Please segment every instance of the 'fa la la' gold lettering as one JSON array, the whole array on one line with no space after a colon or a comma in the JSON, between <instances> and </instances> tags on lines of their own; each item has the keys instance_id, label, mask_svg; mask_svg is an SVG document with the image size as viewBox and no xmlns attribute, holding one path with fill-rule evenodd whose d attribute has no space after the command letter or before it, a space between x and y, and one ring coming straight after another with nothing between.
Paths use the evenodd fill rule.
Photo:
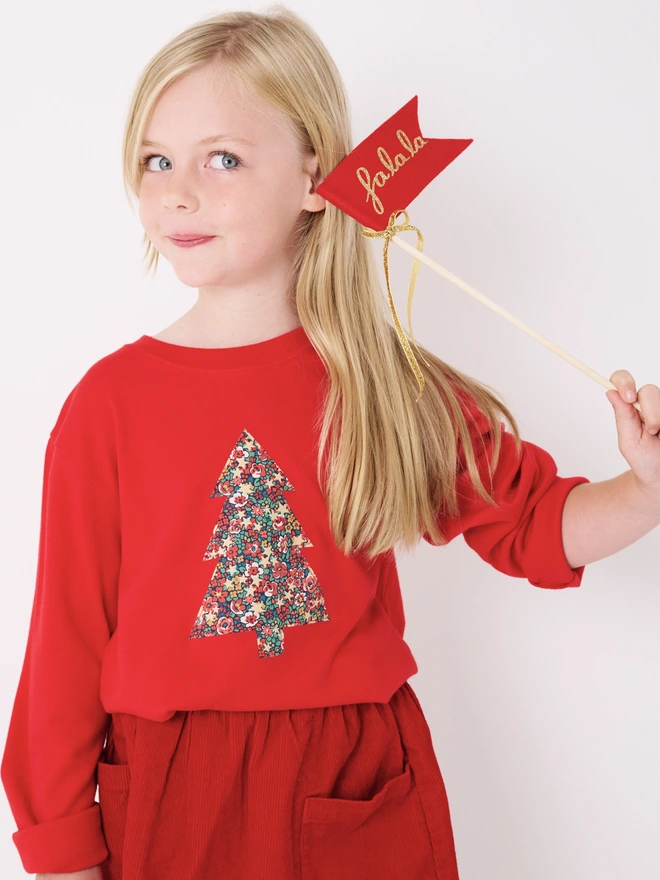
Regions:
<instances>
[{"instance_id":1,"label":"'fa la la' gold lettering","mask_svg":"<svg viewBox=\"0 0 660 880\"><path fill-rule=\"evenodd\" d=\"M407 135L399 128L396 133L399 140L410 154L406 156L401 153L396 154L393 162L384 147L378 147L377 153L383 165L389 170L390 175L378 170L371 181L368 169L363 166L359 167L356 172L358 179L367 191L367 199L371 198L374 209L378 214L383 214L384 210L382 203L375 191L375 187L383 187L390 178L424 146L429 142L420 135L412 143Z\"/></svg>"}]
</instances>

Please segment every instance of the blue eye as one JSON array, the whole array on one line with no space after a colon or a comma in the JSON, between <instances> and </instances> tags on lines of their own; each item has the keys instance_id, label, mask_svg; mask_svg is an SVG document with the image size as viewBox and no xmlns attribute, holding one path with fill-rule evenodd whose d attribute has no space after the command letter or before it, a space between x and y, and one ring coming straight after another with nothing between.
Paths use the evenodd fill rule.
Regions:
<instances>
[{"instance_id":1,"label":"blue eye","mask_svg":"<svg viewBox=\"0 0 660 880\"><path fill-rule=\"evenodd\" d=\"M227 157L236 163L235 165L227 167L223 165L223 170L234 170L241 164L242 164L238 157L233 154L226 151L216 151L212 153L211 152L211 156L221 155Z\"/></svg>"},{"instance_id":2,"label":"blue eye","mask_svg":"<svg viewBox=\"0 0 660 880\"><path fill-rule=\"evenodd\" d=\"M233 154L226 151L219 150L209 154L212 156L220 155L225 156L236 163L235 165L229 167L224 166L222 170L230 171L235 170L242 164L241 160ZM149 167L151 160L156 158L168 163L170 162L166 157L155 154L151 154L144 157L140 160L141 167L146 171L153 171L157 170ZM172 163L167 167L163 167L159 162L160 167L159 170L168 170Z\"/></svg>"}]
</instances>

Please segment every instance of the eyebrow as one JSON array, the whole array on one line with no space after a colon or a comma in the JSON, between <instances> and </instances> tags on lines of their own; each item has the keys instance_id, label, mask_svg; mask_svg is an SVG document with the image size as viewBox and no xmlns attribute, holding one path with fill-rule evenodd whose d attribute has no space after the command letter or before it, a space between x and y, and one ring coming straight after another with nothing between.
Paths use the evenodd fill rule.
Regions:
<instances>
[{"instance_id":1,"label":"eyebrow","mask_svg":"<svg viewBox=\"0 0 660 880\"><path fill-rule=\"evenodd\" d=\"M221 140L232 141L246 145L252 146L256 146L255 144L237 135L225 133L210 136L199 141L197 146L206 146ZM164 145L148 140L143 140L141 146L152 147L161 147Z\"/></svg>"}]
</instances>

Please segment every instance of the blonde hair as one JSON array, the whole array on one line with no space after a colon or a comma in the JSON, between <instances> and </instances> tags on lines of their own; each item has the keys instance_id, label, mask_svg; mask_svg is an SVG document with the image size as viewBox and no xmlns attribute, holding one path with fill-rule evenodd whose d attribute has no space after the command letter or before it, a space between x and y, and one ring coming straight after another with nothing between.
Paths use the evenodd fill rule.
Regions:
<instances>
[{"instance_id":1,"label":"blonde hair","mask_svg":"<svg viewBox=\"0 0 660 880\"><path fill-rule=\"evenodd\" d=\"M461 448L473 487L487 504L499 506L481 483L460 392L471 397L493 430L494 446L489 476L498 464L501 440L498 417L504 416L511 425L519 452L520 437L516 420L494 390L445 363L423 346L417 345L428 364L418 357L427 384L417 403L418 386L389 315L372 249L355 220L329 202L321 212L302 211L294 233L295 253L291 274L291 289L303 328L327 369L328 388L319 422L318 481L325 495L333 538L345 553L364 551L371 557L394 548L397 543L409 551L425 532L434 544L445 544L440 528L442 513L458 514L456 479ZM156 101L171 84L195 69L220 61L237 90L244 84L283 113L301 146L301 154L316 154L324 179L353 148L349 106L340 72L319 36L300 16L279 3L262 12L228 11L206 18L185 29L156 53L141 72L130 103L123 140L124 185L127 195L139 198L141 180L140 145ZM157 267L158 253L145 234L147 272Z\"/></svg>"}]
</instances>

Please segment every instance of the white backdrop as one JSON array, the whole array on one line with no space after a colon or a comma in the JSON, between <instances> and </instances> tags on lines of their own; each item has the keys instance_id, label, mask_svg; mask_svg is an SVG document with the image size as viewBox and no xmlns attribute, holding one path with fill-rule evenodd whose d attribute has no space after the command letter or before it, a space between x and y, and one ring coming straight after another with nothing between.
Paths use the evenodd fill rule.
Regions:
<instances>
[{"instance_id":1,"label":"white backdrop","mask_svg":"<svg viewBox=\"0 0 660 880\"><path fill-rule=\"evenodd\" d=\"M475 141L410 205L410 220L422 230L428 255L608 378L618 368L630 369L639 385L660 382L656 353L660 311L658 295L660 13L654 0L558 0L551 4L517 0L371 4L290 2L320 32L345 78L352 106L355 145L417 93L422 134L434 137L471 137ZM657 880L660 815L659 582L657 529L617 555L587 566L581 588L547 592L491 569L459 538L443 549L421 543L412 557L398 556L410 644L421 671L410 680L426 712L450 801L462 880ZM129 96L138 72L153 52L184 26L233 4L142 0L107 4L37 2L3 12L0 33L3 287L0 353L2 528L0 641L2 662L0 734L4 739L25 648L36 568L43 457L48 435L67 393L94 361L143 333L156 333L193 305L197 291L182 286L163 259L156 280L141 280L141 229L121 187L120 142ZM422 264L412 313L415 337L450 363L498 389L518 419L523 437L551 451L562 474L606 480L629 467L618 451L614 414L602 387ZM25 876L11 839L15 826L4 796L0 800L0 874L9 880ZM410 257L395 246L389 248L397 307L404 323ZM382 242L372 243L379 260Z\"/></svg>"}]
</instances>

